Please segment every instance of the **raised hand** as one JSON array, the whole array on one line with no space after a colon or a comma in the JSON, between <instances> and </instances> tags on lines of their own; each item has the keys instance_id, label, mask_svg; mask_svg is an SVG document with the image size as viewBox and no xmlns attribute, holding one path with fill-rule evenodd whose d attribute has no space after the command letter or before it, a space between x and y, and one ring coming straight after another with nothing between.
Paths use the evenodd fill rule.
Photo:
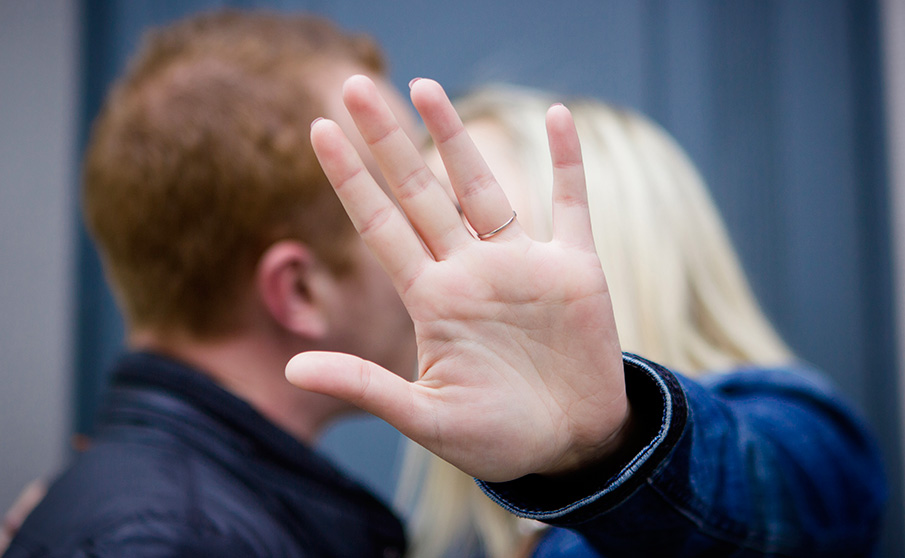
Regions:
<instances>
[{"instance_id":1,"label":"raised hand","mask_svg":"<svg viewBox=\"0 0 905 558\"><path fill-rule=\"evenodd\" d=\"M399 203L397 208L366 170L353 146L334 122L321 119L312 125L311 140L319 160L360 235L389 274L414 322L418 349L418 379L411 381L355 356L311 351L294 357L287 366L287 378L298 387L344 399L387 421L408 437L470 474L488 481L506 481L531 473L562 474L614 453L626 432L630 413L625 394L621 354L606 282L593 245L578 138L568 110L559 104L550 108L546 120L554 171L553 240L544 243L533 241L521 228L504 193L493 178L439 84L425 78L412 83L411 96L439 150L463 214L479 239L467 228L455 204L429 170L368 77L354 76L344 84L343 99Z\"/></svg>"}]
</instances>

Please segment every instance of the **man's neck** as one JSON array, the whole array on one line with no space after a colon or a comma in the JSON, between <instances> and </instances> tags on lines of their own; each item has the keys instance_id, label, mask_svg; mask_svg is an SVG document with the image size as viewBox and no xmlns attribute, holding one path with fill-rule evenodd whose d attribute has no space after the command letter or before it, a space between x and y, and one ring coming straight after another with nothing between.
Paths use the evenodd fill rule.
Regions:
<instances>
[{"instance_id":1,"label":"man's neck","mask_svg":"<svg viewBox=\"0 0 905 558\"><path fill-rule=\"evenodd\" d=\"M285 365L294 353L275 346L270 340L238 335L220 339L199 341L182 336L165 338L151 333L134 333L129 336L128 344L131 349L156 352L172 357L196 368L233 394L248 403L269 420L302 442L312 444L331 420L354 409L333 398L301 390L289 384L284 375Z\"/></svg>"}]
</instances>

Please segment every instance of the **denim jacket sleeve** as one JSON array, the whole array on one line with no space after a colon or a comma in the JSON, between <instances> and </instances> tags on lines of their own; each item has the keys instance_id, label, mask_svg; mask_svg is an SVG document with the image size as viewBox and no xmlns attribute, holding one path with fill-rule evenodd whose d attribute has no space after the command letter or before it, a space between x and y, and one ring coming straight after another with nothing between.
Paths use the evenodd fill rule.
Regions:
<instances>
[{"instance_id":1,"label":"denim jacket sleeve","mask_svg":"<svg viewBox=\"0 0 905 558\"><path fill-rule=\"evenodd\" d=\"M477 482L489 497L513 513L577 531L604 556L808 556L870 556L877 539L886 487L878 450L864 425L818 375L803 369L794 371L754 369L716 375L704 381L692 381L634 355L625 354L626 388L637 417L641 417L639 442L616 466L593 467L556 479L532 475L504 483Z\"/></svg>"}]
</instances>

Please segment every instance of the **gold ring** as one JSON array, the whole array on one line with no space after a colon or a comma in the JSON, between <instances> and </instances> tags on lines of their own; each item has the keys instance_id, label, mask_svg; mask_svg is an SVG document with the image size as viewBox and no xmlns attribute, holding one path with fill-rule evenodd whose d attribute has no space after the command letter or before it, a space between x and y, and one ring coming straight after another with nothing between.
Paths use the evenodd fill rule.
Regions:
<instances>
[{"instance_id":1,"label":"gold ring","mask_svg":"<svg viewBox=\"0 0 905 558\"><path fill-rule=\"evenodd\" d=\"M493 230L489 232L477 235L478 239L483 240L490 238L495 235L502 231L514 222L517 216L516 212L514 210L512 216L504 223L500 226Z\"/></svg>"}]
</instances>

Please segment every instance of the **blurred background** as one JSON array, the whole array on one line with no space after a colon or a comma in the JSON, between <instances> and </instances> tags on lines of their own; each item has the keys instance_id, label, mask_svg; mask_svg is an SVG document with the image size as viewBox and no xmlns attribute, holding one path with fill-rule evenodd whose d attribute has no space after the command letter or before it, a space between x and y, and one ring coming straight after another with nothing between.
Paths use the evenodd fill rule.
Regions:
<instances>
[{"instance_id":1,"label":"blurred background","mask_svg":"<svg viewBox=\"0 0 905 558\"><path fill-rule=\"evenodd\" d=\"M371 33L385 49L394 83L402 88L416 75L438 79L453 95L490 81L538 86L570 96L595 96L648 113L676 137L698 165L713 192L760 301L789 344L804 359L825 370L859 408L880 437L892 490L882 556L905 556L902 486L903 349L905 286L905 0L572 0L567 2L460 0L455 2L330 0L0 0L0 511L5 510L28 480L55 472L68 459L72 434L88 434L109 365L121 349L123 328L78 215L79 159L90 124L109 86L139 42L143 30L200 10L227 7L316 12L347 28ZM322 444L340 463L389 500L395 486L400 436L375 419L355 418L329 432Z\"/></svg>"}]
</instances>

